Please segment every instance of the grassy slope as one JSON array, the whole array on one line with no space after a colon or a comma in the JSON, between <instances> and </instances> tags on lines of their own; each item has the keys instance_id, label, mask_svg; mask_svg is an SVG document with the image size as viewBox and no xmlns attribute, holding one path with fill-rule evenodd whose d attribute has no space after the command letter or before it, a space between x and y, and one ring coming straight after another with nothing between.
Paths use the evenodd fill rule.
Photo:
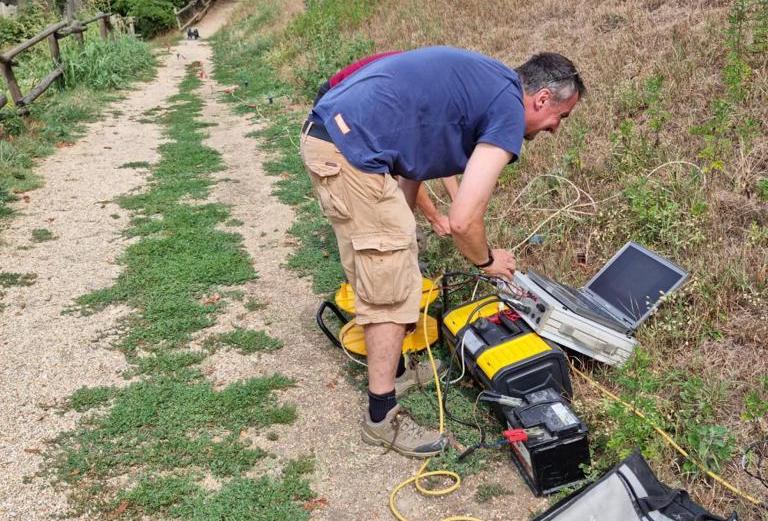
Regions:
<instances>
[{"instance_id":1,"label":"grassy slope","mask_svg":"<svg viewBox=\"0 0 768 521\"><path fill-rule=\"evenodd\" d=\"M283 180L282 198L299 204L302 215L294 229L303 247L292 262L301 270L315 273L315 287L328 292L335 284L333 240L311 203L305 202L306 188L292 137L308 99L319 80L353 58L369 52L444 43L475 49L515 65L537 50L559 50L573 59L582 70L591 93L554 137L542 137L526 147L522 160L503 175L487 219L493 244L517 248L520 265L537 267L567 282L581 284L625 241L632 238L674 259L692 272L692 281L638 332L641 347L626 368L589 367L591 374L643 409L698 457L748 493L765 496L763 486L740 469L741 452L768 434L768 379L762 343L768 332L765 317L768 252L767 107L766 40L768 17L764 5L752 0L691 5L653 1L569 3L549 1L532 10L508 1L466 2L400 0L384 3L339 0L309 3L309 10L283 30L257 32L253 17L234 27L219 55L226 81L240 83L241 108L272 118L274 124L265 136L280 154L271 167ZM605 469L639 445L668 483L688 487L698 499L717 511L737 509L747 518L757 517L747 505L703 478L645 426L580 382L576 382L579 409L592 426L595 470ZM465 265L447 240L430 240L432 267L455 267ZM567 205L580 194L579 202L538 229L545 242L540 246L527 245L525 239L555 210ZM251 47L266 59L237 62L237 50ZM585 191L577 194L566 183L543 174L559 175ZM269 104L268 96L284 103ZM279 71L281 82L270 75Z\"/></svg>"}]
</instances>

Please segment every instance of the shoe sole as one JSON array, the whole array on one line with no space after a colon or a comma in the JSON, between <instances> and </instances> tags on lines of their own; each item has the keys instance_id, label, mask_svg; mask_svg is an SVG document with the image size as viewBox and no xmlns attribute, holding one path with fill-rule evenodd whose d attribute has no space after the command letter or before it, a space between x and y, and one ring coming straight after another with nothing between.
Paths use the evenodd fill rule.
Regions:
<instances>
[{"instance_id":1,"label":"shoe sole","mask_svg":"<svg viewBox=\"0 0 768 521\"><path fill-rule=\"evenodd\" d=\"M375 446L382 446L390 449L402 455L410 457L422 459L438 455L442 452L442 449L430 452L416 452L401 448L391 444L390 442L374 437L365 431L362 431L362 440L367 444Z\"/></svg>"}]
</instances>

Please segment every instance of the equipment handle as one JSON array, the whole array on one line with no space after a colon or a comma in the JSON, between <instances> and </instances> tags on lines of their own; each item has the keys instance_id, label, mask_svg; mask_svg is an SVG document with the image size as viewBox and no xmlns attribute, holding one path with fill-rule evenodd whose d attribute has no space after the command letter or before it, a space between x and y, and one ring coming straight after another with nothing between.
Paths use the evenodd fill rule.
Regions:
<instances>
[{"instance_id":1,"label":"equipment handle","mask_svg":"<svg viewBox=\"0 0 768 521\"><path fill-rule=\"evenodd\" d=\"M343 324L347 321L347 319L336 305L329 301L324 301L320 306L316 314L316 322L319 328L334 345L339 348L342 348L342 344L338 336L332 333L324 322L323 314L326 309L330 309L335 314L339 321Z\"/></svg>"}]
</instances>

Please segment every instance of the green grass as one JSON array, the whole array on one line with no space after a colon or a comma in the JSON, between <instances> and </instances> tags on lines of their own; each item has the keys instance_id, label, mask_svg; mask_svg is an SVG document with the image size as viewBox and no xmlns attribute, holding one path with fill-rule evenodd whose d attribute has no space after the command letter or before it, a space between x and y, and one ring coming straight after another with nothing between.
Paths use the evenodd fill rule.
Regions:
<instances>
[{"instance_id":1,"label":"green grass","mask_svg":"<svg viewBox=\"0 0 768 521\"><path fill-rule=\"evenodd\" d=\"M0 288L7 288L13 286L30 286L36 282L37 275L33 273L0 272Z\"/></svg>"},{"instance_id":2,"label":"green grass","mask_svg":"<svg viewBox=\"0 0 768 521\"><path fill-rule=\"evenodd\" d=\"M193 69L183 82L181 94L172 97L173 106L164 118L171 141L160 146L161 159L152 169L151 190L119 198L120 205L136 213L126 234L143 239L128 248L120 260L127 267L113 286L79 298L77 303L85 309L98 309L111 303L124 302L141 311L130 319L132 328L121 341L120 347L127 352L143 349L155 350L159 348L179 346L188 341L191 333L212 324L219 304L200 302L205 290L220 285L234 285L254 279L256 275L243 249L239 235L217 231L214 226L229 219L229 211L221 204L190 205L178 203L182 197L205 199L212 182L210 174L223 168L219 154L202 144L204 125L196 120L203 104L192 92L199 84Z\"/></svg>"},{"instance_id":3,"label":"green grass","mask_svg":"<svg viewBox=\"0 0 768 521\"><path fill-rule=\"evenodd\" d=\"M236 349L243 354L247 354L262 351L271 351L279 349L283 346L282 341L271 337L263 331L258 331L238 328L232 331L218 335L217 340L220 343Z\"/></svg>"},{"instance_id":4,"label":"green grass","mask_svg":"<svg viewBox=\"0 0 768 521\"><path fill-rule=\"evenodd\" d=\"M499 497L513 494L513 492L502 485L498 483L491 483L487 484L481 484L477 489L475 495L475 500L479 503L484 503L489 501L496 497Z\"/></svg>"},{"instance_id":5,"label":"green grass","mask_svg":"<svg viewBox=\"0 0 768 521\"><path fill-rule=\"evenodd\" d=\"M49 241L54 239L55 237L51 231L45 228L37 228L32 230L32 241L37 243Z\"/></svg>"},{"instance_id":6,"label":"green grass","mask_svg":"<svg viewBox=\"0 0 768 521\"><path fill-rule=\"evenodd\" d=\"M123 169L149 169L151 166L149 162L145 161L136 161L132 162L128 162L123 164L118 167Z\"/></svg>"},{"instance_id":7,"label":"green grass","mask_svg":"<svg viewBox=\"0 0 768 521\"><path fill-rule=\"evenodd\" d=\"M118 476L137 475L145 479L158 473L172 472L199 481L205 473L220 478L240 477L266 454L259 449L251 447L239 436L244 429L264 427L276 423L291 423L296 415L291 406L279 406L274 392L292 385L291 381L279 375L266 378L257 378L231 384L221 391L214 391L211 383L202 379L182 381L169 377L154 378L132 384L124 389L79 391L73 398L72 406L91 407L112 398L112 404L107 412L86 419L77 430L63 434L56 440L49 464L53 466L57 480L71 486L76 504L91 507L104 500L111 505L110 497L121 497L121 490L99 489L94 491L93 486Z\"/></svg>"},{"instance_id":8,"label":"green grass","mask_svg":"<svg viewBox=\"0 0 768 521\"><path fill-rule=\"evenodd\" d=\"M227 298L242 299L245 293L236 289L221 290L257 277L238 235L217 230L217 225L229 219L229 211L222 205L203 203L213 182L210 175L223 167L218 153L202 144L204 123L199 121L202 103L194 91L201 85L192 66L162 120L168 141L160 147L161 160L152 166L148 189L121 197L118 202L133 213L126 235L137 238L120 259L125 268L113 286L78 298L79 309L89 313L114 303L125 303L137 310L125 320L117 344L130 362L124 376L134 379L125 387L81 388L70 397L66 407L84 414L75 429L60 435L46 454L46 471L68 491L73 515L87 515L90 519L139 518L146 516L190 520L236 519L299 520L308 517L300 503L313 497L304 475L312 470L311 462L300 460L287 464L279 476L246 477L268 455L242 434L295 421L295 407L278 403L277 393L294 383L281 375L236 381L219 390L202 375L199 365L211 352L187 350L192 334L212 324L224 300L208 298L217 293ZM223 335L218 340L245 353L279 348L281 343L259 331L239 329ZM213 478L222 486L213 492L202 484Z\"/></svg>"}]
</instances>

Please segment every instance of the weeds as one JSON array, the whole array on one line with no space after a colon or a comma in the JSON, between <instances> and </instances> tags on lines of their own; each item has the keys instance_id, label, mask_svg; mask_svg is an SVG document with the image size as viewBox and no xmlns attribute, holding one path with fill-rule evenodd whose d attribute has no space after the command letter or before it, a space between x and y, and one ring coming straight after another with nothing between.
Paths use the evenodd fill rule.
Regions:
<instances>
[{"instance_id":1,"label":"weeds","mask_svg":"<svg viewBox=\"0 0 768 521\"><path fill-rule=\"evenodd\" d=\"M262 351L271 351L279 349L283 346L282 341L271 337L263 331L257 331L238 328L230 332L221 334L216 338L220 343L234 348L243 354L247 354Z\"/></svg>"},{"instance_id":2,"label":"weeds","mask_svg":"<svg viewBox=\"0 0 768 521\"><path fill-rule=\"evenodd\" d=\"M151 166L149 162L143 161L136 161L134 162L128 162L123 164L118 168L131 169L149 169Z\"/></svg>"},{"instance_id":3,"label":"weeds","mask_svg":"<svg viewBox=\"0 0 768 521\"><path fill-rule=\"evenodd\" d=\"M28 273L0 272L0 288L6 288L14 286L30 286L36 282L37 275L33 273Z\"/></svg>"},{"instance_id":4,"label":"weeds","mask_svg":"<svg viewBox=\"0 0 768 521\"><path fill-rule=\"evenodd\" d=\"M249 298L244 305L245 309L251 312L260 310L266 308L267 304L255 298Z\"/></svg>"},{"instance_id":5,"label":"weeds","mask_svg":"<svg viewBox=\"0 0 768 521\"><path fill-rule=\"evenodd\" d=\"M37 228L32 230L32 241L37 243L49 241L55 238L52 232L45 228Z\"/></svg>"},{"instance_id":6,"label":"weeds","mask_svg":"<svg viewBox=\"0 0 768 521\"><path fill-rule=\"evenodd\" d=\"M514 493L498 483L490 483L488 484L481 484L477 489L475 496L475 500L479 503L484 503L489 501L496 497L500 497Z\"/></svg>"}]
</instances>

